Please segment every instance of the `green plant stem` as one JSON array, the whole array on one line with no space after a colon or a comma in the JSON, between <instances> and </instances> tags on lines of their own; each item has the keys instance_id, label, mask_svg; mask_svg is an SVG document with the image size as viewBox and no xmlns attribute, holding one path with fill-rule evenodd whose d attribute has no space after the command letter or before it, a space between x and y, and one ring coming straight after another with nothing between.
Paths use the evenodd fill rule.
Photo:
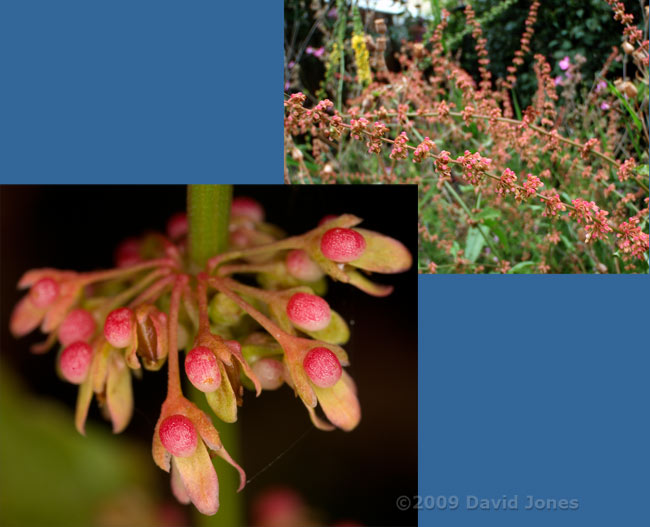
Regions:
<instances>
[{"instance_id":1,"label":"green plant stem","mask_svg":"<svg viewBox=\"0 0 650 527\"><path fill-rule=\"evenodd\" d=\"M190 265L196 270L203 269L210 258L226 250L228 246L229 219L232 194L232 185L189 185L187 195L188 237L188 245ZM245 510L243 498L236 490L239 486L238 473L217 457L215 463L220 483L220 508L216 515L207 517L195 511L196 525L208 527L230 527L245 524ZM239 428L237 424L226 424L218 422L216 424L223 444L234 459L240 459L239 442ZM188 385L185 393L208 415L212 414L203 393Z\"/></svg>"},{"instance_id":2,"label":"green plant stem","mask_svg":"<svg viewBox=\"0 0 650 527\"><path fill-rule=\"evenodd\" d=\"M204 268L208 259L226 250L228 242L228 231L230 207L232 196L232 185L189 185L187 195L188 239L189 256L191 265L197 268Z\"/></svg>"}]
</instances>

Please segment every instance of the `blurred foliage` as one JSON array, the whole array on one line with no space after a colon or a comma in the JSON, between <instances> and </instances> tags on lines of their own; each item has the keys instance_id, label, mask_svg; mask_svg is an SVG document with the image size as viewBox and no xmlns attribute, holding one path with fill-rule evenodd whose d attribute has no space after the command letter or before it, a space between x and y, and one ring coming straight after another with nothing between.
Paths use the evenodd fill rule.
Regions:
<instances>
[{"instance_id":1,"label":"blurred foliage","mask_svg":"<svg viewBox=\"0 0 650 527\"><path fill-rule=\"evenodd\" d=\"M36 399L23 390L5 366L0 371L0 456L0 524L4 527L41 526L157 525L156 496L151 494L151 489L158 490L152 476L157 475L148 450L121 437L117 442L107 427L88 424L87 437L81 436L74 428L72 412L61 404L43 399Z\"/></svg>"},{"instance_id":2,"label":"blurred foliage","mask_svg":"<svg viewBox=\"0 0 650 527\"><path fill-rule=\"evenodd\" d=\"M565 56L574 57L577 53L588 59L581 70L585 79L592 80L600 69L615 45L620 47L622 27L613 17L612 8L603 0L542 0L531 45L532 52L525 57L526 61L519 71L516 89L522 108L528 105L536 89L536 82L532 67L533 56L537 53L543 54L554 68L554 74L560 74L558 63ZM471 4L482 24L491 62L490 69L496 77L506 77L506 69L511 63L515 51L520 45L519 41L524 30L524 24L531 2L530 0L518 0L495 16L486 16L496 5L504 3L493 0L472 0ZM450 1L445 3L452 16L446 33L446 42L452 52L462 49L461 65L478 79L477 58L474 49L475 41L469 34L460 39L454 38L466 30L465 16L460 2ZM627 0L625 4L629 12L634 13L636 21L642 20L640 2Z\"/></svg>"}]
</instances>

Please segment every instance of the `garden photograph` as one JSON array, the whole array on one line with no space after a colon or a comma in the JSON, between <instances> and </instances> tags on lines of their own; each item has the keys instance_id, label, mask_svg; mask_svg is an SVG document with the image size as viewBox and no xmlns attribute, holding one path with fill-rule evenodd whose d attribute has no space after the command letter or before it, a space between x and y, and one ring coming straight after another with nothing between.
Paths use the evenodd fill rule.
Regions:
<instances>
[{"instance_id":1,"label":"garden photograph","mask_svg":"<svg viewBox=\"0 0 650 527\"><path fill-rule=\"evenodd\" d=\"M4 186L0 187L3 234L0 244L3 258L0 376L0 524L4 526L211 526L302 527L368 525L416 525L416 512L395 509L393 495L417 492L417 291L416 186L386 187L252 185ZM382 478L367 478L381 467Z\"/></svg>"},{"instance_id":2,"label":"garden photograph","mask_svg":"<svg viewBox=\"0 0 650 527\"><path fill-rule=\"evenodd\" d=\"M418 184L418 272L425 274L648 274L648 244L648 2L633 0L503 0L438 0L404 1L286 0L284 47L284 180L292 184Z\"/></svg>"}]
</instances>

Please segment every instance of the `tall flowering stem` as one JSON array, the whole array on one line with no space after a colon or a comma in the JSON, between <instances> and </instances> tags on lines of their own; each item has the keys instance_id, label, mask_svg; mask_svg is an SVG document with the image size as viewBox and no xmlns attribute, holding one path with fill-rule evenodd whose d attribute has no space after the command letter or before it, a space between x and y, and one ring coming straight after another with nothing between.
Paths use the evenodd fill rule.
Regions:
<instances>
[{"instance_id":1,"label":"tall flowering stem","mask_svg":"<svg viewBox=\"0 0 650 527\"><path fill-rule=\"evenodd\" d=\"M204 268L208 260L227 250L231 203L232 199L232 185L189 185L187 193L188 239L189 261L197 268ZM222 471L220 493L222 502L227 502L229 506L222 508L220 513L213 516L195 515L201 526L223 526L243 524L244 510L245 506L241 494L237 492L237 475L228 471ZM237 423L222 423L219 428L221 440L227 444L232 457L239 458L239 432ZM205 299L205 283L201 281L197 286L199 303L200 327L204 329L207 322L209 331L209 323L202 315L204 311L201 306ZM209 408L202 393L191 386L190 390L191 398L203 410L208 411Z\"/></svg>"}]
</instances>

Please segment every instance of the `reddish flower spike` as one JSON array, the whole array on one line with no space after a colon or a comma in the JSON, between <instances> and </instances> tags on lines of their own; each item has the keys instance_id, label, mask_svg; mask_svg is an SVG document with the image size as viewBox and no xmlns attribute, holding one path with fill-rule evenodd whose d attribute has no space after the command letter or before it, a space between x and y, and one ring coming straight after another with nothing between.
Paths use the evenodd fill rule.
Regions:
<instances>
[{"instance_id":1,"label":"reddish flower spike","mask_svg":"<svg viewBox=\"0 0 650 527\"><path fill-rule=\"evenodd\" d=\"M133 311L127 307L123 307L112 311L107 317L104 326L104 335L107 341L113 346L117 348L126 348L131 344L133 337L133 330L135 322L135 317Z\"/></svg>"},{"instance_id":2,"label":"reddish flower spike","mask_svg":"<svg viewBox=\"0 0 650 527\"><path fill-rule=\"evenodd\" d=\"M303 367L310 380L317 386L323 388L328 388L334 386L338 381L342 374L342 369L339 361L332 351L323 347L310 349L303 361Z\"/></svg>"},{"instance_id":3,"label":"reddish flower spike","mask_svg":"<svg viewBox=\"0 0 650 527\"><path fill-rule=\"evenodd\" d=\"M193 454L196 449L198 442L198 437L196 429L190 419L180 414L175 414L164 419L160 426L159 435L164 448L172 455L178 457L188 457Z\"/></svg>"},{"instance_id":4,"label":"reddish flower spike","mask_svg":"<svg viewBox=\"0 0 650 527\"><path fill-rule=\"evenodd\" d=\"M58 296L59 292L59 284L52 278L47 277L39 280L30 288L30 296L34 305L39 308L46 308L54 302Z\"/></svg>"},{"instance_id":5,"label":"reddish flower spike","mask_svg":"<svg viewBox=\"0 0 650 527\"><path fill-rule=\"evenodd\" d=\"M320 267L312 260L304 250L296 249L288 252L286 259L286 264L288 272L294 277L305 282L313 282L319 280L324 274Z\"/></svg>"},{"instance_id":6,"label":"reddish flower spike","mask_svg":"<svg viewBox=\"0 0 650 527\"><path fill-rule=\"evenodd\" d=\"M366 242L363 236L355 230L346 228L334 228L325 232L321 240L320 248L324 256L332 261L342 263L354 261L362 255L366 246Z\"/></svg>"},{"instance_id":7,"label":"reddish flower spike","mask_svg":"<svg viewBox=\"0 0 650 527\"><path fill-rule=\"evenodd\" d=\"M280 387L284 381L284 369L282 363L277 360L269 358L262 358L251 365L252 370L258 379L263 390L274 390Z\"/></svg>"},{"instance_id":8,"label":"reddish flower spike","mask_svg":"<svg viewBox=\"0 0 650 527\"><path fill-rule=\"evenodd\" d=\"M243 196L245 197L238 197L233 199L231 206L231 216L242 216L247 217L256 222L262 222L266 216L263 208L255 199Z\"/></svg>"},{"instance_id":9,"label":"reddish flower spike","mask_svg":"<svg viewBox=\"0 0 650 527\"><path fill-rule=\"evenodd\" d=\"M75 384L81 384L87 376L92 358L92 349L86 342L78 341L67 346L62 352L59 358L60 371L65 379L69 382Z\"/></svg>"},{"instance_id":10,"label":"reddish flower spike","mask_svg":"<svg viewBox=\"0 0 650 527\"><path fill-rule=\"evenodd\" d=\"M88 341L96 329L96 323L91 313L84 309L73 309L66 317L59 328L58 337L61 344L66 346L76 341Z\"/></svg>"},{"instance_id":11,"label":"reddish flower spike","mask_svg":"<svg viewBox=\"0 0 650 527\"><path fill-rule=\"evenodd\" d=\"M327 302L319 296L307 293L295 293L290 299L287 305L286 311L289 318L293 324L302 329L310 331L318 331L327 327L331 319L331 313L330 308Z\"/></svg>"},{"instance_id":12,"label":"reddish flower spike","mask_svg":"<svg viewBox=\"0 0 650 527\"><path fill-rule=\"evenodd\" d=\"M187 353L185 360L185 371L191 383L199 390L203 392L213 392L218 388L221 382L221 375L216 357L212 351L207 347L199 346Z\"/></svg>"}]
</instances>

